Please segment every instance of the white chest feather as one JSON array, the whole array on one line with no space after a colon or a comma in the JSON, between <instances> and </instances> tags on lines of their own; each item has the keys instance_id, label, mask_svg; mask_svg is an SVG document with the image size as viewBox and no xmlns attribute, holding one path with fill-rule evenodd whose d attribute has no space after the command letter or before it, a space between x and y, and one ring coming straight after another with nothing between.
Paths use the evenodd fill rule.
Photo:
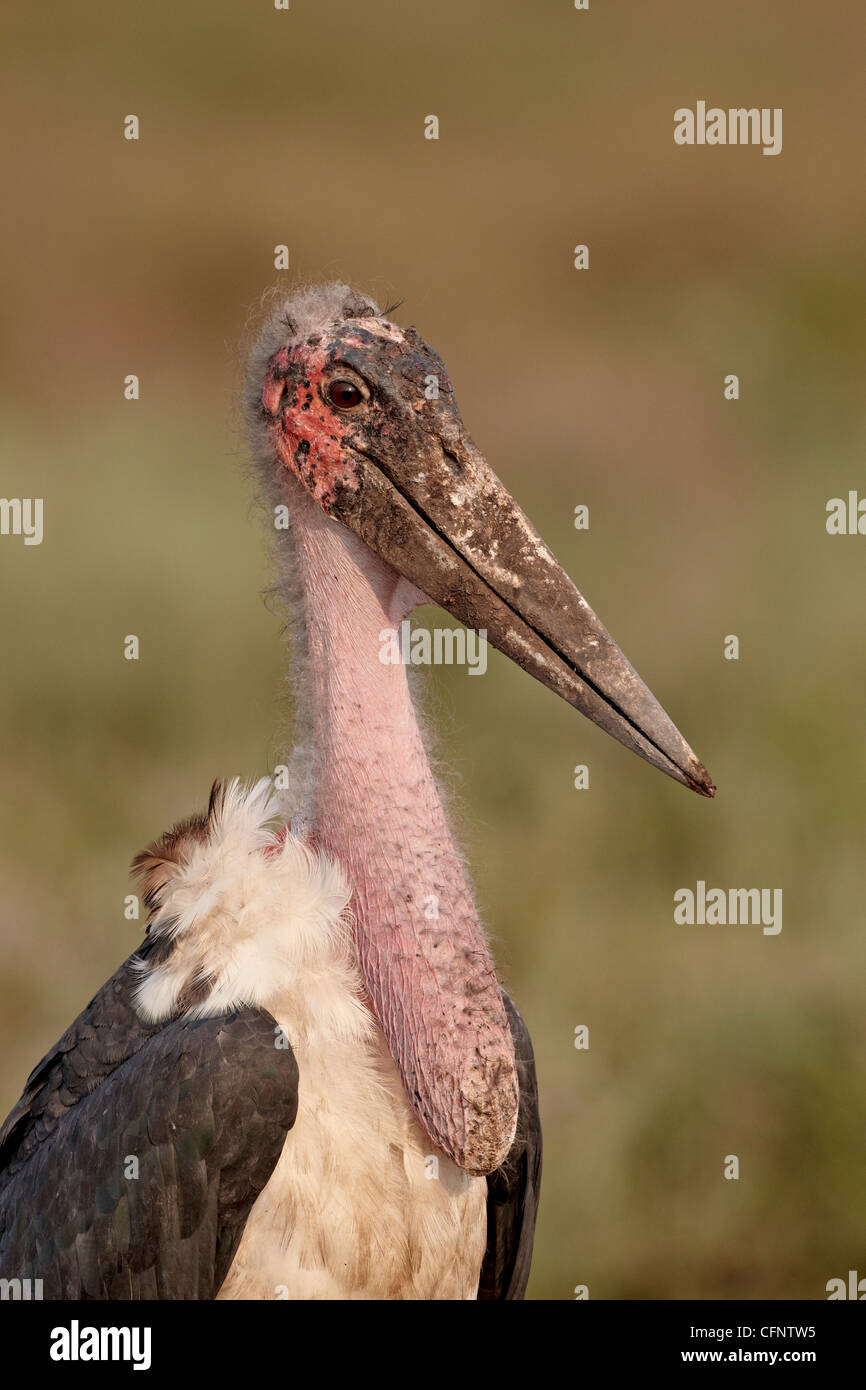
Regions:
<instances>
[{"instance_id":1,"label":"white chest feather","mask_svg":"<svg viewBox=\"0 0 866 1390\"><path fill-rule=\"evenodd\" d=\"M412 1114L393 1064L383 1044L345 1044L321 1050L299 1049L300 1099L298 1115L273 1176L253 1207L237 1254L219 1297L223 1298L382 1299L463 1299L475 1297L486 1237L486 1180L468 1177L443 1155L436 1156Z\"/></svg>"},{"instance_id":2,"label":"white chest feather","mask_svg":"<svg viewBox=\"0 0 866 1390\"><path fill-rule=\"evenodd\" d=\"M300 1076L298 1114L273 1174L251 1210L236 1256L218 1297L232 1299L466 1299L476 1294L486 1237L486 1179L470 1177L434 1148L414 1117L378 1024L363 1004L346 911L351 891L338 867L289 835L282 843L273 835L268 781L246 794L233 784L209 816L206 830L164 877L150 931L173 936L173 948L163 963L144 971L138 997L140 1012L150 1020L170 1016L180 998L195 998L191 1016L213 1015L240 1004L258 1005L272 1013L295 1052Z\"/></svg>"}]
</instances>

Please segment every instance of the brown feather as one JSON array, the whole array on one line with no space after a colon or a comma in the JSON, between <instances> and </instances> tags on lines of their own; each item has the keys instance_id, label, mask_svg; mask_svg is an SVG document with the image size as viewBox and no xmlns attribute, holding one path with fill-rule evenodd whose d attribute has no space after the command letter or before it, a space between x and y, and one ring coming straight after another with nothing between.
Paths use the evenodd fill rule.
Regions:
<instances>
[{"instance_id":1,"label":"brown feather","mask_svg":"<svg viewBox=\"0 0 866 1390\"><path fill-rule=\"evenodd\" d=\"M195 814L179 822L135 857L131 865L131 874L142 879L142 896L151 916L160 904L165 888L189 859L194 849L206 844L215 821L222 811L225 799L225 783L217 779L212 786L207 813Z\"/></svg>"}]
</instances>

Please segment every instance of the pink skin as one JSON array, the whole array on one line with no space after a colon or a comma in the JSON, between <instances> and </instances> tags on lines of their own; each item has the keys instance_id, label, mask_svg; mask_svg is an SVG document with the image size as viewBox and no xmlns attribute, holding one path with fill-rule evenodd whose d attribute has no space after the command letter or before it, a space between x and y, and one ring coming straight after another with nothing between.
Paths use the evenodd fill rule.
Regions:
<instances>
[{"instance_id":1,"label":"pink skin","mask_svg":"<svg viewBox=\"0 0 866 1390\"><path fill-rule=\"evenodd\" d=\"M310 408L299 421L294 410L278 445L301 571L311 671L316 772L314 833L317 844L343 864L353 885L357 951L372 1005L402 1076L410 1103L436 1146L471 1173L489 1173L503 1161L512 1141L516 1121L517 1085L512 1041L494 967L421 738L403 666L379 661L381 630L395 627L420 604L430 600L322 510L333 475L345 481L350 463L336 459L330 438L343 424L315 392L323 410ZM295 428L310 432L311 452L325 436L311 472L314 496L298 483L294 465ZM311 386L321 368L314 348L307 366ZM262 401L273 411L270 401L267 382Z\"/></svg>"}]
</instances>

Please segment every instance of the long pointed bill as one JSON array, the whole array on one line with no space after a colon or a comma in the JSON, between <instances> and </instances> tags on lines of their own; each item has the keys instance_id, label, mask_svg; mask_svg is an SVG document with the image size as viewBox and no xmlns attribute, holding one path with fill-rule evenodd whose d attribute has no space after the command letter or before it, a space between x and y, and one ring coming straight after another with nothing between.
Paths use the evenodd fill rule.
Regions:
<instances>
[{"instance_id":1,"label":"long pointed bill","mask_svg":"<svg viewBox=\"0 0 866 1390\"><path fill-rule=\"evenodd\" d=\"M468 627L485 630L492 644L627 747L672 778L706 797L715 793L711 777L465 432L456 431L426 438L423 450L410 461L391 462L361 449L360 488L341 494L329 510L359 535L370 548Z\"/></svg>"}]
</instances>

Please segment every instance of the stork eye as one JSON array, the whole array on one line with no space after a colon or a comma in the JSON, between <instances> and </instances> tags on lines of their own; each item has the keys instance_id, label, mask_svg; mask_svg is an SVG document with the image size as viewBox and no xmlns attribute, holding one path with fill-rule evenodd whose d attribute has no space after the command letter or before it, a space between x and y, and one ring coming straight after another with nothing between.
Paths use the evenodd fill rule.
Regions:
<instances>
[{"instance_id":1,"label":"stork eye","mask_svg":"<svg viewBox=\"0 0 866 1390\"><path fill-rule=\"evenodd\" d=\"M359 386L354 382L347 379L338 378L329 382L325 389L325 394L328 401L339 410L352 410L364 403L365 397Z\"/></svg>"}]
</instances>

